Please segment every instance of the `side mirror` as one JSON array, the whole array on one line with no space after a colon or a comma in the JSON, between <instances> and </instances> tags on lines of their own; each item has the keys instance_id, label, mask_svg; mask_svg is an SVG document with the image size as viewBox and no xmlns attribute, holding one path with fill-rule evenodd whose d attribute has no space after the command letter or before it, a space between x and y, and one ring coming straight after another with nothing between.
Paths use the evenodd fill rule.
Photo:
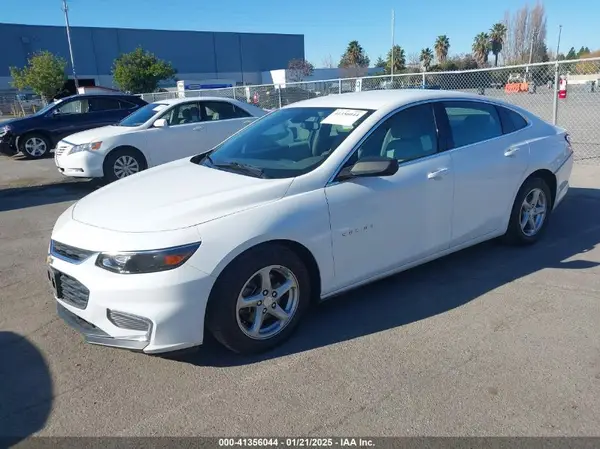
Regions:
<instances>
[{"instance_id":1,"label":"side mirror","mask_svg":"<svg viewBox=\"0 0 600 449\"><path fill-rule=\"evenodd\" d=\"M153 124L154 127L159 128L164 128L169 126L167 120L165 119L157 119Z\"/></svg>"},{"instance_id":2,"label":"side mirror","mask_svg":"<svg viewBox=\"0 0 600 449\"><path fill-rule=\"evenodd\" d=\"M360 177L377 177L394 175L399 170L399 165L397 160L393 158L381 157L366 157L361 159L360 159L352 166L344 170L338 175L337 179L342 180Z\"/></svg>"}]
</instances>

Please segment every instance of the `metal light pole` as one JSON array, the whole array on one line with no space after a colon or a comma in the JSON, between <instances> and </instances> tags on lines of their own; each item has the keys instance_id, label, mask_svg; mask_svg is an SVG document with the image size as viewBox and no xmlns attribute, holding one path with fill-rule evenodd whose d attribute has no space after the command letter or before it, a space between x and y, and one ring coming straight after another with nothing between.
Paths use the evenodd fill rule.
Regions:
<instances>
[{"instance_id":1,"label":"metal light pole","mask_svg":"<svg viewBox=\"0 0 600 449\"><path fill-rule=\"evenodd\" d=\"M562 29L562 25L559 25L559 30L557 46L556 55L557 61L558 59L559 52L560 46L561 35Z\"/></svg>"},{"instance_id":2,"label":"metal light pole","mask_svg":"<svg viewBox=\"0 0 600 449\"><path fill-rule=\"evenodd\" d=\"M73 76L76 89L78 90L79 86L78 80L76 72L73 53L71 41L70 31L70 27L68 13L68 7L67 0L63 0L63 10L65 15L66 29L68 43L71 63Z\"/></svg>"},{"instance_id":3,"label":"metal light pole","mask_svg":"<svg viewBox=\"0 0 600 449\"><path fill-rule=\"evenodd\" d=\"M533 63L532 62L533 52L533 48L535 40L537 40L537 35L538 31L536 30L534 30L533 34L532 32L532 37L531 41L529 59L529 64Z\"/></svg>"},{"instance_id":4,"label":"metal light pole","mask_svg":"<svg viewBox=\"0 0 600 449\"><path fill-rule=\"evenodd\" d=\"M391 27L391 39L392 43L391 50L391 79L393 83L394 67L394 56L395 34L395 15L394 10L392 10Z\"/></svg>"}]
</instances>

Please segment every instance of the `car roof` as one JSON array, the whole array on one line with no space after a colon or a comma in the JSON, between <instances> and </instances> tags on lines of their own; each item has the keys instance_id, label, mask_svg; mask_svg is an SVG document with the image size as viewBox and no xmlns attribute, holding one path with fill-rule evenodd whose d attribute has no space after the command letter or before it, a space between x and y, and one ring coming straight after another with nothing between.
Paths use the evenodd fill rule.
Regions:
<instances>
[{"instance_id":1,"label":"car roof","mask_svg":"<svg viewBox=\"0 0 600 449\"><path fill-rule=\"evenodd\" d=\"M225 101L235 103L240 103L239 101L231 98L226 97L210 96L202 96L200 97L195 97L175 98L160 100L151 101L152 103L156 103L172 105L181 103L198 101L202 100L203 101Z\"/></svg>"},{"instance_id":2,"label":"car roof","mask_svg":"<svg viewBox=\"0 0 600 449\"><path fill-rule=\"evenodd\" d=\"M61 101L77 98L101 97L127 97L129 98L134 97L138 97L135 95L123 93L87 93L83 94L75 94L61 98Z\"/></svg>"},{"instance_id":3,"label":"car roof","mask_svg":"<svg viewBox=\"0 0 600 449\"><path fill-rule=\"evenodd\" d=\"M387 89L336 94L322 96L293 103L285 108L304 107L329 107L355 109L392 110L405 105L416 102L429 100L452 99L463 98L467 99L488 100L488 98L483 96L456 91L436 90L414 88L416 89Z\"/></svg>"}]
</instances>

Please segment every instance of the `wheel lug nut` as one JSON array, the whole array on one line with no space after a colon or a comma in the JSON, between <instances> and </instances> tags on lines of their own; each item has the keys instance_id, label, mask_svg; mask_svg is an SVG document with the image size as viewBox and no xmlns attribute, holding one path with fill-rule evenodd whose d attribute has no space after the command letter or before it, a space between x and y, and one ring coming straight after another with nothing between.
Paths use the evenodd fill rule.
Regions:
<instances>
[{"instance_id":1,"label":"wheel lug nut","mask_svg":"<svg viewBox=\"0 0 600 449\"><path fill-rule=\"evenodd\" d=\"M263 314L267 312L267 308L264 308L263 310Z\"/></svg>"},{"instance_id":2,"label":"wheel lug nut","mask_svg":"<svg viewBox=\"0 0 600 449\"><path fill-rule=\"evenodd\" d=\"M258 301L257 305L258 303L258 306L260 306L262 305L262 301Z\"/></svg>"},{"instance_id":3,"label":"wheel lug nut","mask_svg":"<svg viewBox=\"0 0 600 449\"><path fill-rule=\"evenodd\" d=\"M277 297L277 292L275 291L272 292L272 297L275 298Z\"/></svg>"},{"instance_id":4,"label":"wheel lug nut","mask_svg":"<svg viewBox=\"0 0 600 449\"><path fill-rule=\"evenodd\" d=\"M272 304L272 308L274 308L275 309L277 305L278 304L274 303Z\"/></svg>"},{"instance_id":5,"label":"wheel lug nut","mask_svg":"<svg viewBox=\"0 0 600 449\"><path fill-rule=\"evenodd\" d=\"M264 290L263 292L263 296L267 296L269 294L268 290Z\"/></svg>"}]
</instances>

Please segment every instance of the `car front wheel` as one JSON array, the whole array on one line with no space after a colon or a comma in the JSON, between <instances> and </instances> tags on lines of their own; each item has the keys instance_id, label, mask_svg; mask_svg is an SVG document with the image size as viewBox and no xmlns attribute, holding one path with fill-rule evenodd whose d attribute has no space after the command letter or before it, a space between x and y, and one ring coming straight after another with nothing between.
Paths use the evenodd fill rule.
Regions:
<instances>
[{"instance_id":1,"label":"car front wheel","mask_svg":"<svg viewBox=\"0 0 600 449\"><path fill-rule=\"evenodd\" d=\"M136 149L123 149L121 150L116 150L110 153L105 160L104 165L104 180L109 183L130 176L139 172L146 168L146 163L143 157Z\"/></svg>"},{"instance_id":2,"label":"car front wheel","mask_svg":"<svg viewBox=\"0 0 600 449\"><path fill-rule=\"evenodd\" d=\"M19 151L28 159L39 159L44 157L49 153L52 146L48 138L41 134L33 133L26 135L19 139Z\"/></svg>"},{"instance_id":3,"label":"car front wheel","mask_svg":"<svg viewBox=\"0 0 600 449\"><path fill-rule=\"evenodd\" d=\"M244 354L263 352L280 344L290 336L309 305L311 294L310 276L302 260L290 249L281 245L270 244L249 251L232 262L219 277L209 300L207 315L207 326L217 340L232 351Z\"/></svg>"}]
</instances>

